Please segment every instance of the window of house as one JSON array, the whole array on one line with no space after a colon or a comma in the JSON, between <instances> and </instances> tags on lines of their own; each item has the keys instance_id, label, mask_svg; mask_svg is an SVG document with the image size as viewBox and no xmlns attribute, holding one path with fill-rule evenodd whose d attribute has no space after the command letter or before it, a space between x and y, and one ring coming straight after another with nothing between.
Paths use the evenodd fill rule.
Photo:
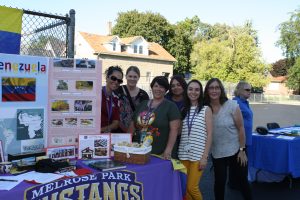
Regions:
<instances>
[{"instance_id":1,"label":"window of house","mask_svg":"<svg viewBox=\"0 0 300 200\"><path fill-rule=\"evenodd\" d=\"M137 53L137 45L134 45L134 53Z\"/></svg>"},{"instance_id":2,"label":"window of house","mask_svg":"<svg viewBox=\"0 0 300 200\"><path fill-rule=\"evenodd\" d=\"M169 78L170 73L168 72L162 72L162 75L166 77L167 78Z\"/></svg>"},{"instance_id":3,"label":"window of house","mask_svg":"<svg viewBox=\"0 0 300 200\"><path fill-rule=\"evenodd\" d=\"M121 52L122 52L126 51L126 47L127 46L123 45L121 47Z\"/></svg>"},{"instance_id":4,"label":"window of house","mask_svg":"<svg viewBox=\"0 0 300 200\"><path fill-rule=\"evenodd\" d=\"M116 51L116 43L113 43L113 51Z\"/></svg>"},{"instance_id":5,"label":"window of house","mask_svg":"<svg viewBox=\"0 0 300 200\"><path fill-rule=\"evenodd\" d=\"M143 54L143 46L139 46L139 54Z\"/></svg>"},{"instance_id":6,"label":"window of house","mask_svg":"<svg viewBox=\"0 0 300 200\"><path fill-rule=\"evenodd\" d=\"M151 81L151 72L146 72L146 81L149 82Z\"/></svg>"}]
</instances>

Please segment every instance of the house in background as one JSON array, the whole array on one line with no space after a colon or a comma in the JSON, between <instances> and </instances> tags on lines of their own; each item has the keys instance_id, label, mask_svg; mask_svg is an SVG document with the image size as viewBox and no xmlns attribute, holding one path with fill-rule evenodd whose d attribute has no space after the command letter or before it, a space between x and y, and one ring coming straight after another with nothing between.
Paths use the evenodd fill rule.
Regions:
<instances>
[{"instance_id":1,"label":"house in background","mask_svg":"<svg viewBox=\"0 0 300 200\"><path fill-rule=\"evenodd\" d=\"M166 51L161 45L153 42L148 42L141 36L137 36L125 38L121 38L115 35L106 36L82 32L77 32L75 36L75 58L79 58L98 59L102 60L102 68L103 74L102 79L104 85L105 79L104 71L110 66L115 65L121 66L125 74L128 67L133 65L139 67L141 73L141 77L139 83L139 87L143 88L148 87L154 76L164 75L170 77L173 73L173 64L176 60L173 56Z\"/></svg>"},{"instance_id":2,"label":"house in background","mask_svg":"<svg viewBox=\"0 0 300 200\"><path fill-rule=\"evenodd\" d=\"M287 88L285 84L286 84L287 78L286 76L273 77L270 73L270 83L266 86L264 88L264 94L269 95L288 95L292 94L292 91Z\"/></svg>"}]
</instances>

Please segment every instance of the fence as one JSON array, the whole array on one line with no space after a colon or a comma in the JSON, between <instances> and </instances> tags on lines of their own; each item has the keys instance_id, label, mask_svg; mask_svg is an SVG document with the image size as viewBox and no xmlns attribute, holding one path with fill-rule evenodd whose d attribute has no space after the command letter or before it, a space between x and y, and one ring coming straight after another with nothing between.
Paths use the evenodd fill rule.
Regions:
<instances>
[{"instance_id":1,"label":"fence","mask_svg":"<svg viewBox=\"0 0 300 200\"><path fill-rule=\"evenodd\" d=\"M252 93L250 98L249 99L250 102L255 103L277 103L294 104L299 104L300 106L300 95L268 95L262 94Z\"/></svg>"},{"instance_id":2,"label":"fence","mask_svg":"<svg viewBox=\"0 0 300 200\"><path fill-rule=\"evenodd\" d=\"M74 47L75 25L75 10L70 10L66 16L56 15L38 12L27 10L23 10L24 14L23 13L22 23L21 42L20 55L30 55L52 57L65 57L74 58Z\"/></svg>"}]
</instances>

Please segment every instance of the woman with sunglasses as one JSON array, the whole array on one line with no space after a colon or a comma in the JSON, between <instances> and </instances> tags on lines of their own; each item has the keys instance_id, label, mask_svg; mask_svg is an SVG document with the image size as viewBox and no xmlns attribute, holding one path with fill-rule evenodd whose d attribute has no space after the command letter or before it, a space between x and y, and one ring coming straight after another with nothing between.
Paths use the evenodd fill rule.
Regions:
<instances>
[{"instance_id":1,"label":"woman with sunglasses","mask_svg":"<svg viewBox=\"0 0 300 200\"><path fill-rule=\"evenodd\" d=\"M102 87L101 120L101 132L113 132L118 128L119 124L120 117L118 97L114 93L119 87L122 82L123 84L123 73L122 69L118 66L111 66L105 71L106 77L106 86Z\"/></svg>"},{"instance_id":2,"label":"woman with sunglasses","mask_svg":"<svg viewBox=\"0 0 300 200\"><path fill-rule=\"evenodd\" d=\"M211 149L215 180L214 187L215 200L224 200L225 188L227 176L227 167L231 170L235 172L242 195L245 200L252 200L252 195L249 183L247 178L248 174L247 157L245 151L245 133L243 123L243 118L239 106L236 101L227 98L223 84L218 78L212 78L207 82L204 93L204 99L205 105L209 105L212 110L213 116L213 136Z\"/></svg>"},{"instance_id":3,"label":"woman with sunglasses","mask_svg":"<svg viewBox=\"0 0 300 200\"><path fill-rule=\"evenodd\" d=\"M129 132L134 132L136 128L141 137L141 142L146 134L152 133L153 139L152 145L152 149L151 153L161 155L166 159L177 157L177 149L173 149L174 144L176 140L181 121L181 115L176 105L172 102L165 100L164 96L169 88L169 84L167 78L163 76L156 76L152 81L150 85L152 90L153 98L147 101L143 101L137 108L133 116L133 120L130 125Z\"/></svg>"},{"instance_id":4,"label":"woman with sunglasses","mask_svg":"<svg viewBox=\"0 0 300 200\"><path fill-rule=\"evenodd\" d=\"M209 106L204 106L203 97L203 91L202 84L197 80L192 80L187 84L187 89L184 94L185 98L185 104L183 112L183 117L181 137L180 143L178 151L178 156L181 161L187 169L187 179L186 200L202 200L202 196L199 187L199 182L202 176L202 174L207 164L207 159L211 144L212 130L212 112Z\"/></svg>"},{"instance_id":5,"label":"woman with sunglasses","mask_svg":"<svg viewBox=\"0 0 300 200\"><path fill-rule=\"evenodd\" d=\"M124 132L124 133L128 132L128 128L132 119L133 113L138 105L143 101L145 100L149 100L149 97L147 93L143 90L138 87L137 86L137 82L139 81L140 75L140 71L138 67L134 66L130 66L127 70L126 72L126 76L127 84L125 85L120 86L117 91L120 101L120 125L119 123L120 132Z\"/></svg>"},{"instance_id":6,"label":"woman with sunglasses","mask_svg":"<svg viewBox=\"0 0 300 200\"><path fill-rule=\"evenodd\" d=\"M246 150L248 149L251 144L252 146L252 138L253 118L253 113L250 106L249 105L248 99L250 98L251 92L251 85L245 81L240 81L237 85L234 91L234 96L233 100L237 101L238 104L242 113L244 125L245 134L246 138ZM238 189L239 185L235 179L236 179L234 171L229 171L229 186L233 189Z\"/></svg>"}]
</instances>

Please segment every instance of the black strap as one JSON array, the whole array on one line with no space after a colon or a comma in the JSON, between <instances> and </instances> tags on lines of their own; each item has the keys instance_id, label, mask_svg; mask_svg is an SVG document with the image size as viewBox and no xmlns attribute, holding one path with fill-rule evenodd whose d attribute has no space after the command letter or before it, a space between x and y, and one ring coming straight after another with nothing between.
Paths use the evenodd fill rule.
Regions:
<instances>
[{"instance_id":1,"label":"black strap","mask_svg":"<svg viewBox=\"0 0 300 200\"><path fill-rule=\"evenodd\" d=\"M129 101L130 105L132 109L132 111L135 111L135 107L132 101L132 99L129 92L127 87L125 86L127 85L122 85L124 86L121 86L125 91L126 94L125 94L127 97Z\"/></svg>"}]
</instances>

